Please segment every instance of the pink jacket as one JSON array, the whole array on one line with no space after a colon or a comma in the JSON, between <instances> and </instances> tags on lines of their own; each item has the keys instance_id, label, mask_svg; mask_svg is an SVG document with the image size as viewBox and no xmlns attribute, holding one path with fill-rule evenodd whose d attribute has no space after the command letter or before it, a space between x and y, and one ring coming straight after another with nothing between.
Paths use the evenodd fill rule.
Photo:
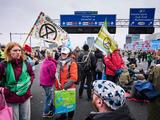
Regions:
<instances>
[{"instance_id":1,"label":"pink jacket","mask_svg":"<svg viewBox=\"0 0 160 120\"><path fill-rule=\"evenodd\" d=\"M57 64L56 60L55 60L52 58L45 58L42 63L40 67L40 85L43 86L53 86L53 85L55 82L55 78L56 68L56 64Z\"/></svg>"},{"instance_id":2,"label":"pink jacket","mask_svg":"<svg viewBox=\"0 0 160 120\"><path fill-rule=\"evenodd\" d=\"M124 62L121 55L120 55L118 50L115 51L111 54L107 55L109 56L104 57L104 61L106 66L106 71L105 71L107 75L110 75L115 76L115 72L116 70L124 68L125 66Z\"/></svg>"}]
</instances>

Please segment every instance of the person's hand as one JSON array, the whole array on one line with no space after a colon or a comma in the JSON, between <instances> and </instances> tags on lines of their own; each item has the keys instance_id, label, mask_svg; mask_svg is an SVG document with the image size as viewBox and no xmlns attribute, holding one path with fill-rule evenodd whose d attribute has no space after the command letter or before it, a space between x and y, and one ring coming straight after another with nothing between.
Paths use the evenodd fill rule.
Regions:
<instances>
[{"instance_id":1,"label":"person's hand","mask_svg":"<svg viewBox=\"0 0 160 120\"><path fill-rule=\"evenodd\" d=\"M58 86L61 90L62 88L62 86L60 82L58 81L60 80L57 80L58 84Z\"/></svg>"},{"instance_id":2,"label":"person's hand","mask_svg":"<svg viewBox=\"0 0 160 120\"><path fill-rule=\"evenodd\" d=\"M74 83L74 81L70 80L64 84L64 89L66 90L71 87Z\"/></svg>"}]
</instances>

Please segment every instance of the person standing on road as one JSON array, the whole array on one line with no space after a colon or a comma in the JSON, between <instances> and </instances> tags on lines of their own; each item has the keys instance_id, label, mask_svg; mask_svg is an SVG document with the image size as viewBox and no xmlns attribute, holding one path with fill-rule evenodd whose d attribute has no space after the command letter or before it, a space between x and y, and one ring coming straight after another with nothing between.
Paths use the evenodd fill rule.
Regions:
<instances>
[{"instance_id":1,"label":"person standing on road","mask_svg":"<svg viewBox=\"0 0 160 120\"><path fill-rule=\"evenodd\" d=\"M88 99L86 100L91 100L91 85L93 81L93 79L95 72L96 64L96 60L94 54L91 53L91 51L89 51L89 46L86 44L84 44L83 47L83 51L80 55L79 57L79 61L78 61L80 64L82 68L82 78L80 82L79 94L79 98L82 98L84 87L85 83L87 86L87 93Z\"/></svg>"},{"instance_id":2,"label":"person standing on road","mask_svg":"<svg viewBox=\"0 0 160 120\"><path fill-rule=\"evenodd\" d=\"M156 64L160 64L160 49L158 49L156 55Z\"/></svg>"},{"instance_id":3,"label":"person standing on road","mask_svg":"<svg viewBox=\"0 0 160 120\"><path fill-rule=\"evenodd\" d=\"M138 52L138 56L137 56L140 64L141 61L142 55L142 50L139 50Z\"/></svg>"},{"instance_id":4,"label":"person standing on road","mask_svg":"<svg viewBox=\"0 0 160 120\"><path fill-rule=\"evenodd\" d=\"M27 62L31 64L32 65L32 69L35 70L35 65L34 67L35 64L31 55L32 53L32 49L29 45L25 44L23 48L23 49L25 53Z\"/></svg>"},{"instance_id":5,"label":"person standing on road","mask_svg":"<svg viewBox=\"0 0 160 120\"><path fill-rule=\"evenodd\" d=\"M96 61L96 66L94 80L100 79L98 80L102 79L103 65L104 65L103 62L103 56L104 58L102 51L100 51L97 47L94 54L95 55Z\"/></svg>"},{"instance_id":6,"label":"person standing on road","mask_svg":"<svg viewBox=\"0 0 160 120\"><path fill-rule=\"evenodd\" d=\"M104 68L106 68L105 72L106 74L107 80L109 80L115 83L118 81L117 78L118 80L118 76L121 72L122 74L122 69L126 68L125 67L125 66L122 56L120 54L119 49L118 49L113 52L109 54L105 57L104 58L104 62L106 67Z\"/></svg>"},{"instance_id":7,"label":"person standing on road","mask_svg":"<svg viewBox=\"0 0 160 120\"><path fill-rule=\"evenodd\" d=\"M53 85L55 84L55 80L56 66L57 62L54 58L53 60L53 55L51 51L48 48L45 53L45 58L42 62L41 66L40 67L40 86L42 86L45 92L45 100L44 104L43 117L52 117L54 114L54 109L53 100L54 102L53 96L54 92L53 94Z\"/></svg>"},{"instance_id":8,"label":"person standing on road","mask_svg":"<svg viewBox=\"0 0 160 120\"><path fill-rule=\"evenodd\" d=\"M87 118L84 120L134 120L131 116L128 108L126 104L125 103L125 92L121 87L110 81L102 80L97 80L93 82L93 96L92 103L94 107L98 112L91 112Z\"/></svg>"},{"instance_id":9,"label":"person standing on road","mask_svg":"<svg viewBox=\"0 0 160 120\"><path fill-rule=\"evenodd\" d=\"M56 88L57 90L61 90L65 89L66 90L72 88L76 88L75 83L77 82L78 76L78 71L77 64L71 57L71 50L67 47L62 47L61 50L61 55L58 61L57 67L56 70ZM70 111L72 112L68 112L68 120L71 120L73 118L74 112L75 111ZM60 120L65 119L67 118L66 114L61 114L60 118L59 118Z\"/></svg>"},{"instance_id":10,"label":"person standing on road","mask_svg":"<svg viewBox=\"0 0 160 120\"><path fill-rule=\"evenodd\" d=\"M148 51L147 56L147 58L148 66L147 68L148 70L151 65L153 58L151 51Z\"/></svg>"},{"instance_id":11,"label":"person standing on road","mask_svg":"<svg viewBox=\"0 0 160 120\"><path fill-rule=\"evenodd\" d=\"M31 93L30 89L34 79L34 73L30 64L25 61L23 49L22 48L18 43L14 42L9 42L6 47L4 52L5 58L5 60L4 61L0 63L0 86L4 88L4 93L6 101L11 107L12 105L13 113L13 120L30 120L31 112L30 99Z\"/></svg>"},{"instance_id":12,"label":"person standing on road","mask_svg":"<svg viewBox=\"0 0 160 120\"><path fill-rule=\"evenodd\" d=\"M79 60L78 61L79 57L79 56L81 52L80 48L77 46L76 47L73 52L75 55L77 63Z\"/></svg>"}]
</instances>

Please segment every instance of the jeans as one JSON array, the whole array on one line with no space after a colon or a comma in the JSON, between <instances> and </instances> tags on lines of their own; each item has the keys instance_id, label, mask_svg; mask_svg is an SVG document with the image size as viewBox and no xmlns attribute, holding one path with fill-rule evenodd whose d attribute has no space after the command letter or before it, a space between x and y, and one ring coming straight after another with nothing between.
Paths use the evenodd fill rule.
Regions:
<instances>
[{"instance_id":1,"label":"jeans","mask_svg":"<svg viewBox=\"0 0 160 120\"><path fill-rule=\"evenodd\" d=\"M9 103L8 105L12 106L13 112L13 120L30 120L31 114L31 107L30 98L23 103Z\"/></svg>"},{"instance_id":2,"label":"jeans","mask_svg":"<svg viewBox=\"0 0 160 120\"><path fill-rule=\"evenodd\" d=\"M95 72L95 80L101 80L102 78L102 72Z\"/></svg>"},{"instance_id":3,"label":"jeans","mask_svg":"<svg viewBox=\"0 0 160 120\"><path fill-rule=\"evenodd\" d=\"M54 103L53 94L53 87L43 86L43 88L45 92L45 97L44 108L43 112L44 114L48 114L50 111L54 112L54 108L53 101Z\"/></svg>"}]
</instances>

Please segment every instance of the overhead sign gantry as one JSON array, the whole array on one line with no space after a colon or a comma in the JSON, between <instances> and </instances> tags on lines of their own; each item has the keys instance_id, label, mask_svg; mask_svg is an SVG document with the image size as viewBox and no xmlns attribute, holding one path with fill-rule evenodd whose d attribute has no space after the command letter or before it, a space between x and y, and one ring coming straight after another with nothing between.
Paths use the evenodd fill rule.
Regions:
<instances>
[{"instance_id":1,"label":"overhead sign gantry","mask_svg":"<svg viewBox=\"0 0 160 120\"><path fill-rule=\"evenodd\" d=\"M100 29L100 28L103 24L105 21L106 19L108 30L111 33L115 33L116 31L116 15L114 14L89 14L89 13L88 11L86 15L86 12L83 12L83 14L77 13L77 11L75 15L60 15L60 26L69 33L98 33Z\"/></svg>"},{"instance_id":2,"label":"overhead sign gantry","mask_svg":"<svg viewBox=\"0 0 160 120\"><path fill-rule=\"evenodd\" d=\"M154 20L155 12L155 8L131 8L130 11L129 26L129 34L152 34L154 31Z\"/></svg>"}]
</instances>

